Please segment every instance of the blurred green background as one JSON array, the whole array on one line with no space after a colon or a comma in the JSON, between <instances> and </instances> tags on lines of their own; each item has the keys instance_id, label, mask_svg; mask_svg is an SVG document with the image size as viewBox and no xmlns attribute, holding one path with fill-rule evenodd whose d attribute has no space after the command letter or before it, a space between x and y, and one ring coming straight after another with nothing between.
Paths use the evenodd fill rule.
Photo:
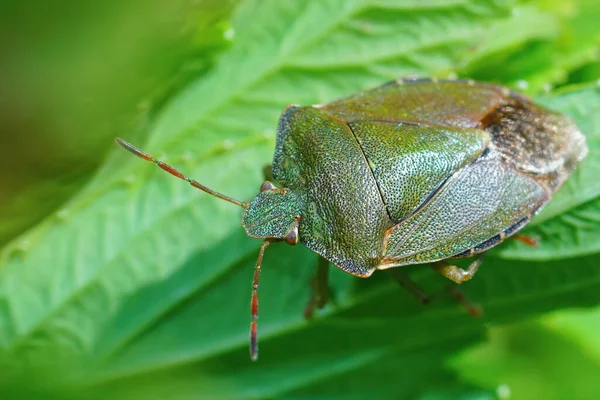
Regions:
<instances>
[{"instance_id":1,"label":"blurred green background","mask_svg":"<svg viewBox=\"0 0 600 400\"><path fill-rule=\"evenodd\" d=\"M472 399L600 399L600 161L600 1L445 0L161 1L46 2L5 0L0 5L0 392L0 398L223 399L293 398ZM424 308L380 274L364 281L335 270L332 274L333 302L310 322L301 318L316 257L303 247L271 246L265 258L261 288L261 361L252 365L247 356L250 283L259 242L245 237L239 226L240 211L193 189L114 146L113 136L122 136L217 190L248 200L260 187L262 166L271 161L277 118L287 104L324 103L404 75L466 77L508 85L573 118L588 138L590 154L582 166L525 233L541 239L537 250L509 241L493 251L474 280L463 286L467 294L486 309L483 319L471 319L456 303L443 296ZM430 294L442 291L447 282L425 267L407 270Z\"/></svg>"}]
</instances>

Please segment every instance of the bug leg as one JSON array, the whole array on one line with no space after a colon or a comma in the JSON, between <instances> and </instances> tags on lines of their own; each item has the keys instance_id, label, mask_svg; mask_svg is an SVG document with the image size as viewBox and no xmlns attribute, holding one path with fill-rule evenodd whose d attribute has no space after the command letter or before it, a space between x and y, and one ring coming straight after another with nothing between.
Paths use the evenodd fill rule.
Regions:
<instances>
[{"instance_id":1,"label":"bug leg","mask_svg":"<svg viewBox=\"0 0 600 400\"><path fill-rule=\"evenodd\" d=\"M446 277L454 282L459 284L464 282L472 278L481 264L484 257L480 256L472 262L466 270L465 270L454 265L450 264L445 260L439 261L434 263L430 266Z\"/></svg>"},{"instance_id":2,"label":"bug leg","mask_svg":"<svg viewBox=\"0 0 600 400\"><path fill-rule=\"evenodd\" d=\"M265 250L272 243L268 240L264 240L262 244L259 253L255 266L252 285L251 304L251 313L250 336L250 356L252 361L256 361L258 358L258 347L257 324L259 314L258 307L259 306L258 299L258 292L260 275L262 262Z\"/></svg>"},{"instance_id":3,"label":"bug leg","mask_svg":"<svg viewBox=\"0 0 600 400\"><path fill-rule=\"evenodd\" d=\"M313 316L315 308L322 309L328 301L328 290L329 268L329 261L320 255L317 264L316 274L310 279L311 289L311 293L307 304L304 311L304 317L308 319Z\"/></svg>"},{"instance_id":4,"label":"bug leg","mask_svg":"<svg viewBox=\"0 0 600 400\"><path fill-rule=\"evenodd\" d=\"M483 311L482 307L475 303L471 301L459 287L453 284L448 287L448 293L453 297L474 317L480 317L483 315Z\"/></svg>"},{"instance_id":5,"label":"bug leg","mask_svg":"<svg viewBox=\"0 0 600 400\"><path fill-rule=\"evenodd\" d=\"M520 234L516 234L512 237L531 247L536 247L539 243L539 239Z\"/></svg>"},{"instance_id":6,"label":"bug leg","mask_svg":"<svg viewBox=\"0 0 600 400\"><path fill-rule=\"evenodd\" d=\"M406 273L402 268L391 268L386 270L393 280L414 296L420 304L428 304L431 300L421 289Z\"/></svg>"}]
</instances>

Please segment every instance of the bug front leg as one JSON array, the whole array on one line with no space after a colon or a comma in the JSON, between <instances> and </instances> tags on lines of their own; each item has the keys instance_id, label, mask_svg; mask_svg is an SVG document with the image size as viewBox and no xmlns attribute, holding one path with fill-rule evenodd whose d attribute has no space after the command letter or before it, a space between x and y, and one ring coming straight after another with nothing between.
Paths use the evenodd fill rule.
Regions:
<instances>
[{"instance_id":1,"label":"bug front leg","mask_svg":"<svg viewBox=\"0 0 600 400\"><path fill-rule=\"evenodd\" d=\"M252 361L256 361L258 358L258 340L257 329L259 313L258 291L261 268L264 255L266 249L272 242L266 239L262 244L259 253L255 266L252 285L251 304L251 313L250 336L250 356Z\"/></svg>"},{"instance_id":2,"label":"bug front leg","mask_svg":"<svg viewBox=\"0 0 600 400\"><path fill-rule=\"evenodd\" d=\"M483 257L480 256L472 262L466 270L463 269L449 263L445 260L439 261L434 263L433 262L431 266L441 274L454 282L459 284L469 280L473 277L476 272L483 261Z\"/></svg>"},{"instance_id":3,"label":"bug front leg","mask_svg":"<svg viewBox=\"0 0 600 400\"><path fill-rule=\"evenodd\" d=\"M317 264L316 274L310 279L311 289L311 293L307 304L305 308L304 315L307 319L313 316L315 308L320 309L326 305L328 301L328 295L329 265L329 261L320 255Z\"/></svg>"}]
</instances>

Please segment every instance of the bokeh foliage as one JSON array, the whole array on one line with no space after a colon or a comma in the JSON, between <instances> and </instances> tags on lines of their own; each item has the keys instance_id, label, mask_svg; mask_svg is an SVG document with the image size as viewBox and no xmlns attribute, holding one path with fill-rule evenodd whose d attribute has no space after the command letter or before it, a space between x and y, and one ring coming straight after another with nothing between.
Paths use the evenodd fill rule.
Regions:
<instances>
[{"instance_id":1,"label":"bokeh foliage","mask_svg":"<svg viewBox=\"0 0 600 400\"><path fill-rule=\"evenodd\" d=\"M600 374L597 312L562 312L531 321L544 313L559 309L596 307L600 302L600 136L600 5L597 0L548 1L456 0L397 1L389 0L231 1L98 3L74 8L69 2L56 2L52 11L7 1L2 28L16 40L3 42L2 70L7 89L0 113L3 128L0 189L0 240L6 242L0 254L0 335L2 390L10 394L87 398L347 398L488 399L512 392L512 398L593 398L600 390L592 377ZM465 291L486 310L484 318L472 319L443 292L447 282L426 267L412 267L407 270L429 293L440 293L433 304L423 308L380 273L363 281L336 270L331 274L334 300L311 322L301 317L316 256L302 247L272 246L266 255L261 286L261 361L252 365L247 356L250 280L259 243L246 237L238 225L240 210L193 189L112 145L112 136L124 136L209 186L238 198L251 199L261 183L261 166L271 161L277 117L288 103L321 103L405 75L463 76L507 84L572 117L587 136L591 154L547 208L533 222L526 232L541 239L537 250L512 240L493 251Z\"/></svg>"}]
</instances>

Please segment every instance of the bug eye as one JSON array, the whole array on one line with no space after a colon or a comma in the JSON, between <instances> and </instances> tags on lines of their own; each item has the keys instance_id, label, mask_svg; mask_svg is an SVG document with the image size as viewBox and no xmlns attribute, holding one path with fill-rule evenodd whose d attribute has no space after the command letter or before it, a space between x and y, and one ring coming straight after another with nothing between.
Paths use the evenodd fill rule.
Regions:
<instances>
[{"instance_id":1,"label":"bug eye","mask_svg":"<svg viewBox=\"0 0 600 400\"><path fill-rule=\"evenodd\" d=\"M294 245L298 243L298 225L296 222L290 231L284 238L287 244Z\"/></svg>"},{"instance_id":2,"label":"bug eye","mask_svg":"<svg viewBox=\"0 0 600 400\"><path fill-rule=\"evenodd\" d=\"M272 183L268 181L266 181L261 185L260 190L260 192L265 192L263 191L269 190L276 189L276 186Z\"/></svg>"}]
</instances>

